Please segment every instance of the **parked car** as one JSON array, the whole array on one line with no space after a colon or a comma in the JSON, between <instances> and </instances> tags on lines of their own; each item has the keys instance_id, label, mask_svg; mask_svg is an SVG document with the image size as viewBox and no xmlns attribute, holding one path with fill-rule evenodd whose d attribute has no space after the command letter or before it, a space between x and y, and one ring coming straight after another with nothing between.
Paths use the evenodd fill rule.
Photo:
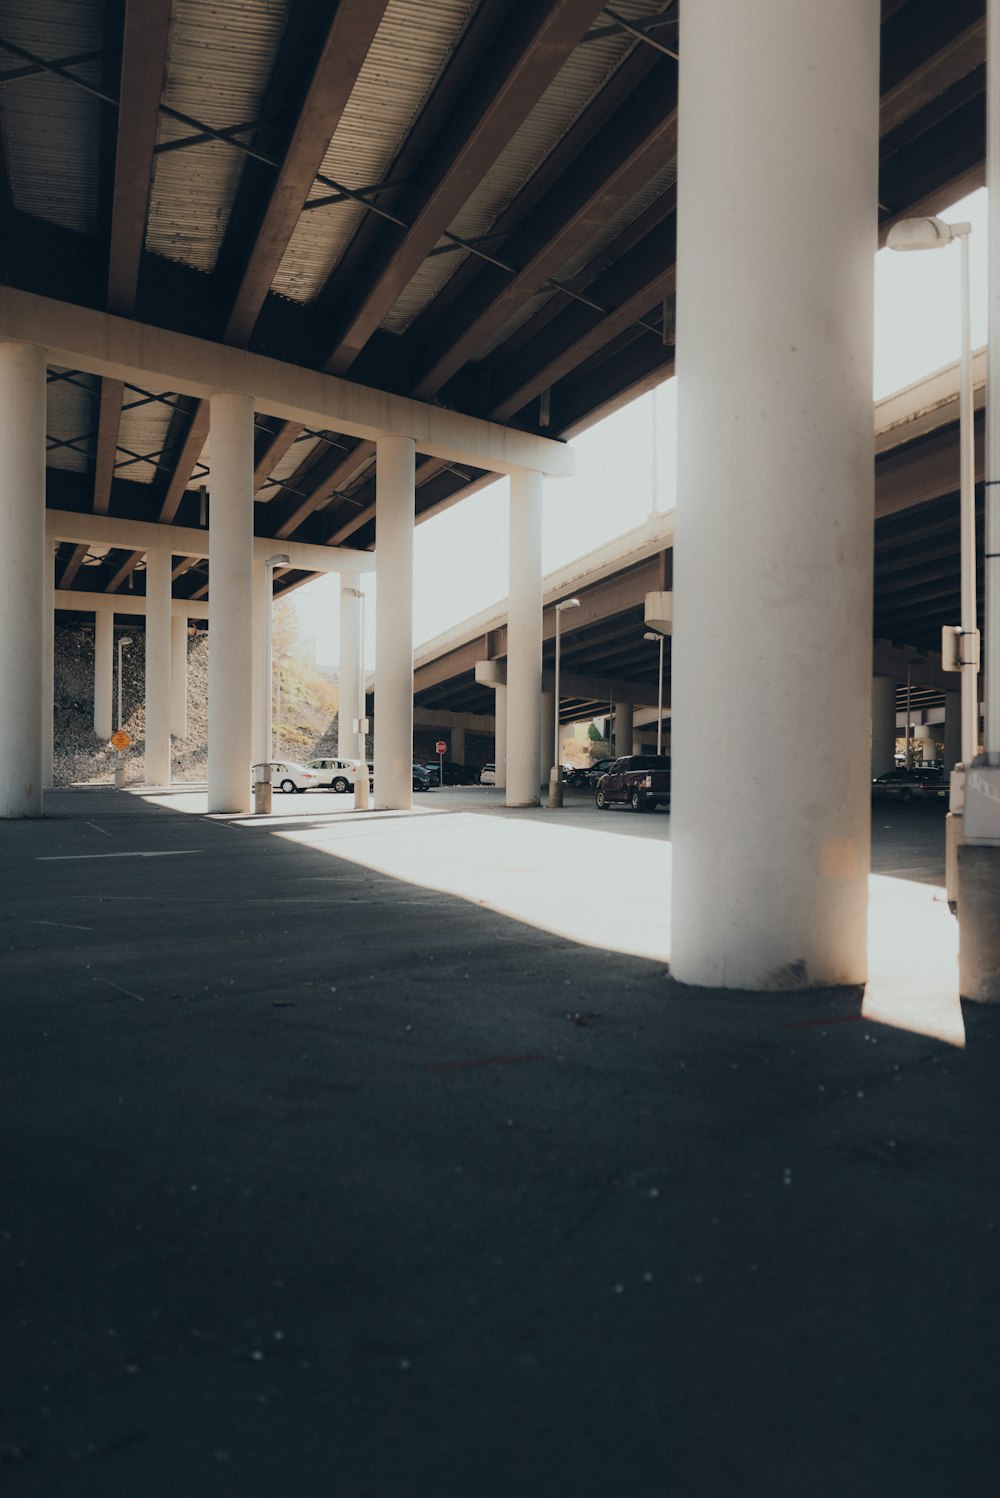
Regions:
<instances>
[{"instance_id":1,"label":"parked car","mask_svg":"<svg viewBox=\"0 0 1000 1498\"><path fill-rule=\"evenodd\" d=\"M479 779L479 772L474 766L468 766L446 759L443 762L443 784L447 786L454 785L475 785ZM433 769L439 769L436 762ZM428 764L428 769L432 768Z\"/></svg>"},{"instance_id":2,"label":"parked car","mask_svg":"<svg viewBox=\"0 0 1000 1498\"><path fill-rule=\"evenodd\" d=\"M602 758L589 766L572 768L566 777L566 783L577 788L586 788L595 784L598 779L610 769L615 762L614 758Z\"/></svg>"},{"instance_id":3,"label":"parked car","mask_svg":"<svg viewBox=\"0 0 1000 1498\"><path fill-rule=\"evenodd\" d=\"M435 761L425 762L421 767L427 773L431 786L438 787L441 783L439 761Z\"/></svg>"},{"instance_id":4,"label":"parked car","mask_svg":"<svg viewBox=\"0 0 1000 1498\"><path fill-rule=\"evenodd\" d=\"M339 793L353 791L360 763L357 759L331 757L323 757L309 760L306 767L315 770L320 778L320 783ZM370 763L368 767L370 786L373 786L373 771Z\"/></svg>"},{"instance_id":5,"label":"parked car","mask_svg":"<svg viewBox=\"0 0 1000 1498\"><path fill-rule=\"evenodd\" d=\"M485 764L482 769L479 776L479 783L483 785L495 785L496 779L495 764Z\"/></svg>"},{"instance_id":6,"label":"parked car","mask_svg":"<svg viewBox=\"0 0 1000 1498\"><path fill-rule=\"evenodd\" d=\"M319 773L311 767L292 761L270 761L270 765L272 786L286 793L303 792L309 789L322 789L323 785ZM253 770L257 770L260 766L254 765Z\"/></svg>"},{"instance_id":7,"label":"parked car","mask_svg":"<svg viewBox=\"0 0 1000 1498\"><path fill-rule=\"evenodd\" d=\"M429 791L432 783L427 768L423 765L413 761L412 768L412 789L415 791Z\"/></svg>"},{"instance_id":8,"label":"parked car","mask_svg":"<svg viewBox=\"0 0 1000 1498\"><path fill-rule=\"evenodd\" d=\"M946 799L949 795L949 780L942 769L933 767L919 768L896 768L875 778L872 783L872 795L878 798L892 799L905 803L918 799Z\"/></svg>"},{"instance_id":9,"label":"parked car","mask_svg":"<svg viewBox=\"0 0 1000 1498\"><path fill-rule=\"evenodd\" d=\"M596 806L603 811L615 804L629 805L633 811L653 810L658 805L670 805L671 783L671 761L667 756L647 755L629 755L615 760L608 771L598 779L595 794Z\"/></svg>"}]
</instances>

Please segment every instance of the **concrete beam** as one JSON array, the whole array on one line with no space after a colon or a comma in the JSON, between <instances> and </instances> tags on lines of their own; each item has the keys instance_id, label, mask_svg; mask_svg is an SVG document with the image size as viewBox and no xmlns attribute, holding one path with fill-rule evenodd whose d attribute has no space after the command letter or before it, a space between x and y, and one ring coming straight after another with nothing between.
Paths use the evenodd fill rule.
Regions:
<instances>
[{"instance_id":1,"label":"concrete beam","mask_svg":"<svg viewBox=\"0 0 1000 1498\"><path fill-rule=\"evenodd\" d=\"M173 554L202 558L208 557L208 531L92 514L47 510L46 515L46 535L49 540L86 544L95 543L110 548L142 552L152 549L169 549ZM254 559L263 562L277 550L288 554L291 568L321 573L354 572L373 572L375 568L375 553L284 541L279 543L272 538L258 537L254 539Z\"/></svg>"},{"instance_id":2,"label":"concrete beam","mask_svg":"<svg viewBox=\"0 0 1000 1498\"><path fill-rule=\"evenodd\" d=\"M54 605L57 610L84 612L138 615L144 616L146 612L146 599L141 595L111 595L81 590L58 590L54 596ZM207 620L210 616L209 603L204 600L183 600L173 599L171 607L172 617Z\"/></svg>"},{"instance_id":3,"label":"concrete beam","mask_svg":"<svg viewBox=\"0 0 1000 1498\"><path fill-rule=\"evenodd\" d=\"M252 394L256 410L313 428L334 430L370 440L389 435L413 438L420 453L507 474L528 470L568 477L574 472L574 455L568 445L364 386L337 377L226 346L7 287L0 287L0 338L44 346L48 363L204 399L223 392Z\"/></svg>"},{"instance_id":4,"label":"concrete beam","mask_svg":"<svg viewBox=\"0 0 1000 1498\"><path fill-rule=\"evenodd\" d=\"M600 701L626 701L635 704L648 704L655 708L658 696L656 687L630 680L574 673L560 668L560 697ZM507 666L504 660L479 660L475 667L476 684L493 688L507 685ZM554 671L543 670L541 679L542 691L553 691L555 684Z\"/></svg>"},{"instance_id":5,"label":"concrete beam","mask_svg":"<svg viewBox=\"0 0 1000 1498\"><path fill-rule=\"evenodd\" d=\"M413 719L414 727L428 728L455 729L490 734L495 733L495 715L479 714L424 708L415 705Z\"/></svg>"}]
</instances>

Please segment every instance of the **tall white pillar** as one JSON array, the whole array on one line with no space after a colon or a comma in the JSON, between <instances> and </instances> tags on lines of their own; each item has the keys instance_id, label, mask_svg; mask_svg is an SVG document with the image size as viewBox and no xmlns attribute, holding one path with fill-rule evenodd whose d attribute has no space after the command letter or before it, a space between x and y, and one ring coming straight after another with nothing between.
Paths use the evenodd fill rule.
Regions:
<instances>
[{"instance_id":1,"label":"tall white pillar","mask_svg":"<svg viewBox=\"0 0 1000 1498\"><path fill-rule=\"evenodd\" d=\"M450 758L459 765L465 765L466 741L465 729L453 728L450 732Z\"/></svg>"},{"instance_id":2,"label":"tall white pillar","mask_svg":"<svg viewBox=\"0 0 1000 1498\"><path fill-rule=\"evenodd\" d=\"M514 473L510 480L510 529L508 617L506 806L538 805L541 780L540 750L542 639L542 580L541 557L543 476L536 471L525 470Z\"/></svg>"},{"instance_id":3,"label":"tall white pillar","mask_svg":"<svg viewBox=\"0 0 1000 1498\"><path fill-rule=\"evenodd\" d=\"M871 713L871 774L873 778L893 769L895 764L896 726L896 681L892 677L877 675L872 678Z\"/></svg>"},{"instance_id":4,"label":"tall white pillar","mask_svg":"<svg viewBox=\"0 0 1000 1498\"><path fill-rule=\"evenodd\" d=\"M216 394L210 398L211 444L209 564L211 615L209 650L208 812L236 813L249 811L251 793L252 735L252 644L253 476L253 400L248 395Z\"/></svg>"},{"instance_id":5,"label":"tall white pillar","mask_svg":"<svg viewBox=\"0 0 1000 1498\"><path fill-rule=\"evenodd\" d=\"M617 757L628 755L632 752L633 728L633 704L628 702L615 702L613 733L613 754Z\"/></svg>"},{"instance_id":6,"label":"tall white pillar","mask_svg":"<svg viewBox=\"0 0 1000 1498\"><path fill-rule=\"evenodd\" d=\"M114 651L114 614L112 608L95 609L94 699L93 724L95 735L106 742L113 732L113 673Z\"/></svg>"},{"instance_id":7,"label":"tall white pillar","mask_svg":"<svg viewBox=\"0 0 1000 1498\"><path fill-rule=\"evenodd\" d=\"M40 601L48 596L46 568L51 558L45 537L46 355L37 345L0 342L0 698L4 709L0 716L0 819L42 816L43 749L42 694L38 687L43 674L43 612Z\"/></svg>"},{"instance_id":8,"label":"tall white pillar","mask_svg":"<svg viewBox=\"0 0 1000 1498\"><path fill-rule=\"evenodd\" d=\"M961 741L961 694L957 692L945 692L944 758L943 766L946 773L950 773L956 764L960 763L962 758Z\"/></svg>"},{"instance_id":9,"label":"tall white pillar","mask_svg":"<svg viewBox=\"0 0 1000 1498\"><path fill-rule=\"evenodd\" d=\"M144 780L148 786L170 785L171 771L170 716L171 694L171 552L157 548L146 553L145 678L145 699Z\"/></svg>"},{"instance_id":10,"label":"tall white pillar","mask_svg":"<svg viewBox=\"0 0 1000 1498\"><path fill-rule=\"evenodd\" d=\"M254 763L264 763L271 759L271 666L266 633L271 605L270 590L270 570L263 562L253 561L252 566L252 610L252 695L251 699L252 753Z\"/></svg>"},{"instance_id":11,"label":"tall white pillar","mask_svg":"<svg viewBox=\"0 0 1000 1498\"><path fill-rule=\"evenodd\" d=\"M553 761L555 733L555 692L542 691L540 701L540 787L548 785Z\"/></svg>"},{"instance_id":12,"label":"tall white pillar","mask_svg":"<svg viewBox=\"0 0 1000 1498\"><path fill-rule=\"evenodd\" d=\"M45 575L42 595L43 601L42 635L43 641L43 662L40 686L42 695L42 757L43 761L42 782L44 790L52 787L53 781L54 755L54 658L55 628L54 549L47 545Z\"/></svg>"},{"instance_id":13,"label":"tall white pillar","mask_svg":"<svg viewBox=\"0 0 1000 1498\"><path fill-rule=\"evenodd\" d=\"M353 720L363 715L360 697L361 691L362 612L364 599L358 595L362 592L360 575L345 572L340 574L339 614L340 638L338 731L338 749L341 756L351 758L364 758L364 754L359 754L360 740L353 730Z\"/></svg>"},{"instance_id":14,"label":"tall white pillar","mask_svg":"<svg viewBox=\"0 0 1000 1498\"><path fill-rule=\"evenodd\" d=\"M377 507L376 574L377 589L376 612L375 741L374 750L375 804L378 808L409 809L412 804L413 712L413 563L415 471L415 444L413 439L392 435L376 440L376 503Z\"/></svg>"},{"instance_id":15,"label":"tall white pillar","mask_svg":"<svg viewBox=\"0 0 1000 1498\"><path fill-rule=\"evenodd\" d=\"M672 974L683 983L762 990L862 983L866 976L867 877L869 868L873 453L871 406L873 259L876 244L879 0L843 0L835 6L794 0L701 0L685 11L684 66L681 72L678 242L679 456L673 639ZM748 793L745 756L732 724L761 719L772 725L771 751Z\"/></svg>"},{"instance_id":16,"label":"tall white pillar","mask_svg":"<svg viewBox=\"0 0 1000 1498\"><path fill-rule=\"evenodd\" d=\"M507 775L507 686L498 684L495 690L495 785L499 788L506 788Z\"/></svg>"},{"instance_id":17,"label":"tall white pillar","mask_svg":"<svg viewBox=\"0 0 1000 1498\"><path fill-rule=\"evenodd\" d=\"M187 618L181 615L171 616L170 655L170 734L179 739L185 739L187 734L188 643L189 639Z\"/></svg>"}]
</instances>

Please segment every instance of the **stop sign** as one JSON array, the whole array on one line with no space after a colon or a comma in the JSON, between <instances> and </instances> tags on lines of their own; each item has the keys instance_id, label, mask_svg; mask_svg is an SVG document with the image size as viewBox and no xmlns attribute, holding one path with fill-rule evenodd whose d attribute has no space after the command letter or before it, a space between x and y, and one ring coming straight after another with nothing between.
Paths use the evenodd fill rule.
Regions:
<instances>
[{"instance_id":1,"label":"stop sign","mask_svg":"<svg viewBox=\"0 0 1000 1498\"><path fill-rule=\"evenodd\" d=\"M435 745L435 752L440 755L441 755L447 752L447 742L438 740Z\"/></svg>"}]
</instances>

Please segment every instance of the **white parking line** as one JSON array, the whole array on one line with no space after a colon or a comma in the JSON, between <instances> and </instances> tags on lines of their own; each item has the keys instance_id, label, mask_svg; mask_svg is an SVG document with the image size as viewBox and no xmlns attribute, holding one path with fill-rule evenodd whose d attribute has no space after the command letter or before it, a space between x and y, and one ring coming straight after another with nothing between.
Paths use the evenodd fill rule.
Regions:
<instances>
[{"instance_id":1,"label":"white parking line","mask_svg":"<svg viewBox=\"0 0 1000 1498\"><path fill-rule=\"evenodd\" d=\"M79 855L57 855L37 857L35 861L86 861L98 859L141 858L150 858L188 855L198 853L203 850L168 850L151 852L124 852L101 854Z\"/></svg>"}]
</instances>

